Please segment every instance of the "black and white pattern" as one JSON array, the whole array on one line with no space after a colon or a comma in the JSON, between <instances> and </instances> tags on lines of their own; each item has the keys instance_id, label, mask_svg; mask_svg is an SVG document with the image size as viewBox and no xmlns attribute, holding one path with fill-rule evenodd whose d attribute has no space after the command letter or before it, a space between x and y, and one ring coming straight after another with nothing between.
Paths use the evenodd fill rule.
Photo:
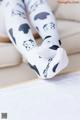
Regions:
<instances>
[{"instance_id":1,"label":"black and white pattern","mask_svg":"<svg viewBox=\"0 0 80 120\"><path fill-rule=\"evenodd\" d=\"M51 14L47 12L40 12L42 13L38 13L34 18L34 20L39 20L37 19L42 20L47 19L47 17Z\"/></svg>"},{"instance_id":2,"label":"black and white pattern","mask_svg":"<svg viewBox=\"0 0 80 120\"><path fill-rule=\"evenodd\" d=\"M49 49L56 50L60 47L56 45L51 45L53 46L49 47Z\"/></svg>"},{"instance_id":3,"label":"black and white pattern","mask_svg":"<svg viewBox=\"0 0 80 120\"><path fill-rule=\"evenodd\" d=\"M43 4L44 4L44 0L40 0L32 1L34 0L30 0L27 2L27 6L29 6L29 13L31 13L35 11L36 9L37 8Z\"/></svg>"},{"instance_id":4,"label":"black and white pattern","mask_svg":"<svg viewBox=\"0 0 80 120\"><path fill-rule=\"evenodd\" d=\"M16 38L14 36L13 32L13 28L10 28L9 31L10 37L12 37L12 39L16 45Z\"/></svg>"},{"instance_id":5,"label":"black and white pattern","mask_svg":"<svg viewBox=\"0 0 80 120\"><path fill-rule=\"evenodd\" d=\"M53 36L47 36L43 39L45 40L52 37ZM50 42L49 40L48 42Z\"/></svg>"},{"instance_id":6,"label":"black and white pattern","mask_svg":"<svg viewBox=\"0 0 80 120\"><path fill-rule=\"evenodd\" d=\"M57 72L56 71L59 64L58 62L53 68L53 72Z\"/></svg>"},{"instance_id":7,"label":"black and white pattern","mask_svg":"<svg viewBox=\"0 0 80 120\"><path fill-rule=\"evenodd\" d=\"M27 0L29 2L25 2L26 0L6 0L4 11L5 21L7 31L9 34L10 39L15 43L16 47L20 52L28 61L29 65L37 74L39 78L46 79L51 78L57 74L61 70L66 67L68 62L66 54L63 49L58 46L61 45L61 41L59 39L56 28L56 23L54 17L51 12L49 7L45 0ZM30 24L29 26L28 21L26 18L26 11L25 6L27 7L30 14L30 19L34 26L40 34L43 40L44 40L40 46L37 46L37 45L34 38L30 28ZM46 53L48 57L44 57ZM26 5L23 3L27 3ZM41 6L43 6L42 8L41 10ZM57 44L54 43L59 43ZM41 54L39 53L42 52ZM53 36L54 34L54 38ZM64 58L65 56L65 60Z\"/></svg>"},{"instance_id":8,"label":"black and white pattern","mask_svg":"<svg viewBox=\"0 0 80 120\"><path fill-rule=\"evenodd\" d=\"M11 15L14 16L18 16L23 18L26 19L25 10L25 5L24 5L22 0L21 1L20 3L19 0L16 4L16 5L12 10L12 11Z\"/></svg>"},{"instance_id":9,"label":"black and white pattern","mask_svg":"<svg viewBox=\"0 0 80 120\"><path fill-rule=\"evenodd\" d=\"M22 24L19 26L19 31L21 31L25 34L28 34L30 29L30 26L26 23Z\"/></svg>"},{"instance_id":10,"label":"black and white pattern","mask_svg":"<svg viewBox=\"0 0 80 120\"><path fill-rule=\"evenodd\" d=\"M6 0L5 5L4 10L6 25L8 31L7 31L9 34L9 36L12 42L13 41L15 43L16 47L18 46L19 51L24 55L27 57L27 53L29 50L36 46L36 43L32 34L30 27L28 23L28 20L23 18L26 18L26 14L24 1L22 0L13 0L15 1L11 0L13 1L9 0ZM6 5L7 3L8 5L7 7ZM24 54L25 52L26 54Z\"/></svg>"},{"instance_id":11,"label":"black and white pattern","mask_svg":"<svg viewBox=\"0 0 80 120\"><path fill-rule=\"evenodd\" d=\"M45 32L50 30L50 29L54 30L55 29L55 25L52 21L51 23L45 24L43 27L43 28Z\"/></svg>"},{"instance_id":12,"label":"black and white pattern","mask_svg":"<svg viewBox=\"0 0 80 120\"><path fill-rule=\"evenodd\" d=\"M59 44L61 47L62 42L61 44L61 40L59 40Z\"/></svg>"},{"instance_id":13,"label":"black and white pattern","mask_svg":"<svg viewBox=\"0 0 80 120\"><path fill-rule=\"evenodd\" d=\"M67 66L68 62L68 59L65 51L63 50L65 49L59 48L57 51L57 53L55 57L54 58L44 59L43 57L39 58L41 57L36 57L35 53L34 55L34 51L33 50L34 57L33 55L33 60L34 62L30 63L32 62L29 62L29 66L34 70L35 70L36 74L37 72L38 77L44 79L48 79L53 77L57 74L63 69ZM37 53L37 52L35 49L36 53ZM34 58L35 55L35 60Z\"/></svg>"},{"instance_id":14,"label":"black and white pattern","mask_svg":"<svg viewBox=\"0 0 80 120\"><path fill-rule=\"evenodd\" d=\"M33 65L33 66L29 63L28 63L31 68L40 76L40 74L36 66L37 65Z\"/></svg>"},{"instance_id":15,"label":"black and white pattern","mask_svg":"<svg viewBox=\"0 0 80 120\"><path fill-rule=\"evenodd\" d=\"M28 40L23 42L23 45L26 49L28 51L34 47L35 45L34 40L30 39Z\"/></svg>"},{"instance_id":16,"label":"black and white pattern","mask_svg":"<svg viewBox=\"0 0 80 120\"><path fill-rule=\"evenodd\" d=\"M23 11L15 10L13 8L12 12L12 16L15 16L24 17L22 18L26 19L26 17Z\"/></svg>"},{"instance_id":17,"label":"black and white pattern","mask_svg":"<svg viewBox=\"0 0 80 120\"><path fill-rule=\"evenodd\" d=\"M41 53L40 53L41 55L47 57L45 58L49 58L51 54L51 58L53 55L53 58L56 54L57 47L58 49L61 45L61 41L59 40L59 36L57 28L56 21L55 17L50 8L46 0L42 1L38 0L30 0L32 1L28 1L28 10L30 13L30 19L33 25L36 29L38 33L39 33L43 40L43 41L40 47L41 49ZM35 10L31 11L31 5L34 9L35 8ZM44 48L46 49L44 51L46 52L42 52L43 47ZM37 2L38 2L40 7L37 7ZM33 7L34 5L35 7Z\"/></svg>"},{"instance_id":18,"label":"black and white pattern","mask_svg":"<svg viewBox=\"0 0 80 120\"><path fill-rule=\"evenodd\" d=\"M47 78L48 72L48 70L50 66L50 64L53 59L51 57L48 61L48 63L45 70L43 72L45 78Z\"/></svg>"}]
</instances>

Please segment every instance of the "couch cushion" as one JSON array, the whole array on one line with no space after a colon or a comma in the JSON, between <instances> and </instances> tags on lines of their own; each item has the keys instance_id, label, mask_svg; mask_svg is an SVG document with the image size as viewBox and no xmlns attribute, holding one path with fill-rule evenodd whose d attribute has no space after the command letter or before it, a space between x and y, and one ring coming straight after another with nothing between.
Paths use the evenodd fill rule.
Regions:
<instances>
[{"instance_id":1,"label":"couch cushion","mask_svg":"<svg viewBox=\"0 0 80 120\"><path fill-rule=\"evenodd\" d=\"M68 54L68 55L76 53L79 53L80 51L80 32L79 34L75 34L71 36L64 38L61 39L62 43L62 47L65 48Z\"/></svg>"},{"instance_id":2,"label":"couch cushion","mask_svg":"<svg viewBox=\"0 0 80 120\"><path fill-rule=\"evenodd\" d=\"M0 70L0 89L2 87L6 87L11 86L25 82L29 82L38 78L37 77L36 75L28 65L27 63L27 65L24 63L20 63L22 64L13 67L9 67L1 69Z\"/></svg>"},{"instance_id":3,"label":"couch cushion","mask_svg":"<svg viewBox=\"0 0 80 120\"><path fill-rule=\"evenodd\" d=\"M69 63L67 67L62 71L59 73L62 74L73 72L80 71L80 53L77 54L70 55L68 56L69 58Z\"/></svg>"},{"instance_id":4,"label":"couch cushion","mask_svg":"<svg viewBox=\"0 0 80 120\"><path fill-rule=\"evenodd\" d=\"M20 64L22 60L22 58L20 54L16 48L10 43L0 43L0 68L14 66Z\"/></svg>"},{"instance_id":5,"label":"couch cushion","mask_svg":"<svg viewBox=\"0 0 80 120\"><path fill-rule=\"evenodd\" d=\"M62 41L62 46L66 49L68 54L72 54L75 53L80 52L80 23L68 21L64 20L66 21L61 20L57 20L58 32L59 30L60 37Z\"/></svg>"},{"instance_id":6,"label":"couch cushion","mask_svg":"<svg viewBox=\"0 0 80 120\"><path fill-rule=\"evenodd\" d=\"M58 19L63 19L76 21L80 21L80 11L79 13L80 9L80 2L78 3L73 3L69 4L71 3L65 4L64 3L62 4L63 3L59 4L59 6L55 14Z\"/></svg>"},{"instance_id":7,"label":"couch cushion","mask_svg":"<svg viewBox=\"0 0 80 120\"><path fill-rule=\"evenodd\" d=\"M56 11L56 9L58 6L58 0L47 0L50 6L53 11Z\"/></svg>"},{"instance_id":8,"label":"couch cushion","mask_svg":"<svg viewBox=\"0 0 80 120\"><path fill-rule=\"evenodd\" d=\"M58 28L61 38L68 37L72 35L77 34L79 33L80 35L80 23L72 21L64 20L58 20L57 18L57 22Z\"/></svg>"},{"instance_id":9,"label":"couch cushion","mask_svg":"<svg viewBox=\"0 0 80 120\"><path fill-rule=\"evenodd\" d=\"M10 41L9 37L0 33L0 42L10 42Z\"/></svg>"}]
</instances>

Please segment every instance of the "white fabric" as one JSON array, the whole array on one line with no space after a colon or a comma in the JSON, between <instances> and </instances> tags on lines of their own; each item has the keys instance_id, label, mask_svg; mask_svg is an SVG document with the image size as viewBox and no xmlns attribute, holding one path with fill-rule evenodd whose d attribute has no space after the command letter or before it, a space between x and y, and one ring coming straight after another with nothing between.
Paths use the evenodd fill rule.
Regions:
<instances>
[{"instance_id":1,"label":"white fabric","mask_svg":"<svg viewBox=\"0 0 80 120\"><path fill-rule=\"evenodd\" d=\"M3 7L4 6L0 5L0 34L7 35L5 24L4 17Z\"/></svg>"},{"instance_id":2,"label":"white fabric","mask_svg":"<svg viewBox=\"0 0 80 120\"><path fill-rule=\"evenodd\" d=\"M10 1L12 0L7 0L5 1L4 2L4 16L6 28L7 33L10 39L15 46L22 55L27 59L30 66L37 74L40 78L47 79L52 77L59 73L60 71L66 67L68 63L68 59L66 53L66 51L61 48L59 49L58 50L59 46L59 36L58 34L56 25L54 17L52 12L46 1L46 0L41 1L37 0L31 0L33 1L25 0L27 1L26 4L21 0L16 0ZM51 56L47 58L45 57L45 53L43 57L41 54L39 54L37 45L35 40L32 34L28 20L26 18L26 11L25 7L26 5L29 13L30 18L33 18L30 20L34 22L32 23L35 24L35 28L37 26L40 32L41 33L39 33L46 42L44 43L45 47L47 43L48 45L48 41L44 39L48 39L46 38L49 37L52 39L49 42L50 44L45 51L46 51L49 56L49 54L47 51L47 49L51 49L49 50L51 51L55 50L56 52L55 57L54 55L50 53ZM41 51L44 50L43 47L40 47L39 50L41 49ZM46 26L45 29L47 30L44 30L43 25L44 27L46 22ZM37 20L38 22L38 23L36 22ZM54 43L52 42L55 41ZM41 9L42 8L44 9ZM48 34L49 33L51 34ZM55 43L57 44L54 44ZM49 48L50 47L52 48Z\"/></svg>"},{"instance_id":3,"label":"white fabric","mask_svg":"<svg viewBox=\"0 0 80 120\"><path fill-rule=\"evenodd\" d=\"M39 0L34 0L30 2L31 1L25 0L25 3L27 7L27 10L29 13L30 20L32 24L41 37L43 41L39 49L41 49L41 53L38 53L42 56L47 58L54 57L56 53L56 49L54 48L58 48L61 44L59 46L59 40L60 40L57 28L55 17L51 10L51 9L47 3L46 0L43 0L42 2ZM53 48L51 51L50 47L54 47ZM46 55L45 53L46 51Z\"/></svg>"},{"instance_id":4,"label":"white fabric","mask_svg":"<svg viewBox=\"0 0 80 120\"><path fill-rule=\"evenodd\" d=\"M8 114L7 119L10 120L31 120L80 120L80 72L78 73L68 74L54 78L54 79L49 81L45 80L35 80L31 82L27 83L27 82L25 83L9 87L9 88L0 89L0 116L2 112L3 113L7 113ZM1 115L0 117L1 119Z\"/></svg>"}]
</instances>

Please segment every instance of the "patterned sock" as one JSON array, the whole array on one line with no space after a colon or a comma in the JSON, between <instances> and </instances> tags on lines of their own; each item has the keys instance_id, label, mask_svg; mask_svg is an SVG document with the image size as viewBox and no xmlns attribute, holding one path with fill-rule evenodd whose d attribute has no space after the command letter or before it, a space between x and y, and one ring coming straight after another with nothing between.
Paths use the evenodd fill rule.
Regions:
<instances>
[{"instance_id":1,"label":"patterned sock","mask_svg":"<svg viewBox=\"0 0 80 120\"><path fill-rule=\"evenodd\" d=\"M43 56L47 58L52 57L54 57L58 48L61 46L61 41L60 41L58 32L55 18L47 2L45 1L47 0L25 0L26 7L28 12L29 12L30 19L32 24L36 29L38 33L39 33L43 40L43 41L40 47L39 48L39 53Z\"/></svg>"},{"instance_id":2,"label":"patterned sock","mask_svg":"<svg viewBox=\"0 0 80 120\"><path fill-rule=\"evenodd\" d=\"M37 45L33 36L32 33L28 20L26 19L26 15L25 6L23 2L21 1L23 0L5 0L4 3L4 16L6 28L7 33L11 41L14 45L19 51L23 56L27 58L28 56L28 52L33 49L33 48L37 46Z\"/></svg>"},{"instance_id":3,"label":"patterned sock","mask_svg":"<svg viewBox=\"0 0 80 120\"><path fill-rule=\"evenodd\" d=\"M26 58L27 58L29 65L37 74L39 78L41 78L46 79L51 78L56 75L59 71L66 67L68 61L66 57L65 51L61 48L59 48L56 52L56 54L54 58L44 59L46 58L44 58L39 54L38 47L35 41L33 36L28 22L26 18L25 7L25 6L22 0L7 0L5 1L4 10L4 16L6 27L7 32L10 39L15 46L22 55ZM62 56L65 56L66 60L62 58L64 57Z\"/></svg>"},{"instance_id":4,"label":"patterned sock","mask_svg":"<svg viewBox=\"0 0 80 120\"><path fill-rule=\"evenodd\" d=\"M29 66L35 71L39 78L45 79L52 78L56 73L57 75L58 69L56 68L60 66L60 65L58 66L59 60L60 62L60 57L62 56L63 51L61 52L59 51L57 51L61 53L60 54L58 53L55 58L56 59L48 58L50 59L46 59L39 55L38 50L39 49L38 46L37 46L33 36L28 22L26 18L24 3L23 4L22 0L5 0L4 9L4 16L6 27L7 32L10 39L19 52L26 58L27 58Z\"/></svg>"},{"instance_id":5,"label":"patterned sock","mask_svg":"<svg viewBox=\"0 0 80 120\"><path fill-rule=\"evenodd\" d=\"M36 50L34 47L33 52L32 50L29 54L28 61L29 61L29 65L34 71L35 69L36 74L37 72L38 77L44 79L48 79L53 77L66 67L68 64L68 60L65 50L63 48L59 48L56 53L55 57L53 58L46 59L42 57L39 55L38 55L37 51L37 47Z\"/></svg>"}]
</instances>

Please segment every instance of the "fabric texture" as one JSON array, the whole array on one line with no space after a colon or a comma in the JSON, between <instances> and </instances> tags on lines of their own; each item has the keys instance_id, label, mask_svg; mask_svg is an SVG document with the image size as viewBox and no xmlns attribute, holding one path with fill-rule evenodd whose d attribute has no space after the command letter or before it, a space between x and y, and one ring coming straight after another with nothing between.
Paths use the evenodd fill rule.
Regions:
<instances>
[{"instance_id":1,"label":"fabric texture","mask_svg":"<svg viewBox=\"0 0 80 120\"><path fill-rule=\"evenodd\" d=\"M42 46L41 44L39 54L42 56L44 56L48 58L50 57L54 57L54 56L56 53L57 48L59 48L61 44L61 41L60 41L58 32L56 23L55 16L53 14L51 9L46 1L47 0L43 0L41 1L35 0L30 2L29 0L24 0L26 1L25 3L29 16L31 22L34 27L41 37L43 41ZM50 49L51 47L52 49L52 50Z\"/></svg>"},{"instance_id":2,"label":"fabric texture","mask_svg":"<svg viewBox=\"0 0 80 120\"><path fill-rule=\"evenodd\" d=\"M45 79L50 78L54 76L67 66L68 62L68 57L67 59L66 51L62 48L61 47L61 41L60 41L57 29L56 21L54 16L49 6L48 5L46 0L26 0L27 2L27 12L25 8L25 4L26 5L24 0L12 0L14 1L9 0L5 0L4 3L4 17L7 33L10 39L14 45L22 55L26 57L31 68L37 73L38 77ZM36 28L43 40L43 41L40 47L38 47L33 36L30 25L28 21L26 16L26 12L29 14L31 21L33 21L34 26L38 25L37 26ZM51 51L51 52L47 52L47 55L51 55L47 58L45 57L45 53L44 55L40 54L41 49L43 51ZM43 49L45 45L46 46L45 49ZM50 53L52 52L52 54ZM54 51L56 52L53 52Z\"/></svg>"},{"instance_id":3,"label":"fabric texture","mask_svg":"<svg viewBox=\"0 0 80 120\"><path fill-rule=\"evenodd\" d=\"M21 64L22 60L21 54L19 53L17 49L15 49L15 47L10 43L0 43L0 68L9 67L15 66Z\"/></svg>"},{"instance_id":4,"label":"fabric texture","mask_svg":"<svg viewBox=\"0 0 80 120\"><path fill-rule=\"evenodd\" d=\"M58 8L55 14L57 19L71 20L74 21L80 22L80 12L79 14L80 8L80 2L76 3L70 3L64 4L66 3L60 4L59 4Z\"/></svg>"}]
</instances>

